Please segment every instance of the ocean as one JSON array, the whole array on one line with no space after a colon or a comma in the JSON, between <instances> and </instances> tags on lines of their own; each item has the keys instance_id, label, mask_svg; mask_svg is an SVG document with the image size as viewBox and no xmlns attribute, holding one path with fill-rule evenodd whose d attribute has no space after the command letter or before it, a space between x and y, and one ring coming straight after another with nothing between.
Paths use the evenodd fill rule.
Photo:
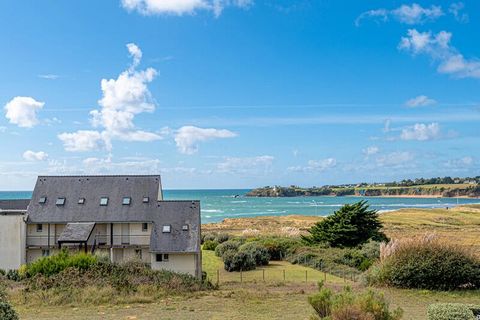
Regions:
<instances>
[{"instance_id":1,"label":"ocean","mask_svg":"<svg viewBox=\"0 0 480 320\"><path fill-rule=\"evenodd\" d=\"M378 197L327 197L323 196L315 197L264 198L252 198L243 196L250 190L164 190L164 199L169 200L201 200L201 207L202 223L219 222L226 218L254 217L259 216L275 216L294 215L327 216L344 204L351 203L364 199L368 201L371 207L382 212L405 208L437 208L452 207L458 204L465 204L480 203L480 199L452 198L400 198ZM31 191L17 191L13 192L5 191L0 191L0 199L18 199L31 197Z\"/></svg>"}]
</instances>

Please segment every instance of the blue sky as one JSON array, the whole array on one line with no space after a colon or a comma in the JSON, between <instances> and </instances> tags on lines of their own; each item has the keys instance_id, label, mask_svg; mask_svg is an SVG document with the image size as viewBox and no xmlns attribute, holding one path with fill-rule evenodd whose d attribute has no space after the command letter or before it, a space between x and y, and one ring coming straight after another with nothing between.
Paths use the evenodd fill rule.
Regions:
<instances>
[{"instance_id":1,"label":"blue sky","mask_svg":"<svg viewBox=\"0 0 480 320\"><path fill-rule=\"evenodd\" d=\"M114 0L108 1L1 1L0 6L0 33L3 45L1 50L0 97L2 112L0 119L0 190L30 190L38 174L93 174L162 173L164 188L247 188L273 184L307 186L340 183L386 181L417 177L478 175L480 166L480 3L476 1L301 1L209 0Z\"/></svg>"}]
</instances>

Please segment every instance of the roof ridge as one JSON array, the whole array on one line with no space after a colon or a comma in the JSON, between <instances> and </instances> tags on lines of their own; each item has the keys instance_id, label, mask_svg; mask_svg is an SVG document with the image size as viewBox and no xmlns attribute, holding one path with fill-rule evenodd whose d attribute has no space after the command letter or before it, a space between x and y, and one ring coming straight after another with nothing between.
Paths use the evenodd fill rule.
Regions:
<instances>
[{"instance_id":1,"label":"roof ridge","mask_svg":"<svg viewBox=\"0 0 480 320\"><path fill-rule=\"evenodd\" d=\"M75 178L84 177L132 177L159 177L162 175L158 174L143 174L145 175L139 174L119 174L117 175L114 174L110 175L39 175L38 178L62 178L71 177Z\"/></svg>"}]
</instances>

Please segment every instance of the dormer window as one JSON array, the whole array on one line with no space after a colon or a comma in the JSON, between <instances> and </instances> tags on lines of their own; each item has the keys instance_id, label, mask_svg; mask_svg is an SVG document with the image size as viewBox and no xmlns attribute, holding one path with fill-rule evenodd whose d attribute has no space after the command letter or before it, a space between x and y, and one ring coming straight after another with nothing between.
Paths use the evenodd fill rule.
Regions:
<instances>
[{"instance_id":1,"label":"dormer window","mask_svg":"<svg viewBox=\"0 0 480 320\"><path fill-rule=\"evenodd\" d=\"M108 197L101 197L100 200L100 206L107 206L108 204Z\"/></svg>"},{"instance_id":2,"label":"dormer window","mask_svg":"<svg viewBox=\"0 0 480 320\"><path fill-rule=\"evenodd\" d=\"M78 200L78 204L84 204L85 202L85 198L79 198Z\"/></svg>"},{"instance_id":3,"label":"dormer window","mask_svg":"<svg viewBox=\"0 0 480 320\"><path fill-rule=\"evenodd\" d=\"M129 197L124 197L122 200L122 205L130 205L131 203L131 198Z\"/></svg>"},{"instance_id":4,"label":"dormer window","mask_svg":"<svg viewBox=\"0 0 480 320\"><path fill-rule=\"evenodd\" d=\"M162 232L165 233L171 233L171 226L169 225L163 225Z\"/></svg>"},{"instance_id":5,"label":"dormer window","mask_svg":"<svg viewBox=\"0 0 480 320\"><path fill-rule=\"evenodd\" d=\"M189 230L189 226L190 225L186 224L182 226L182 230L184 231L188 231Z\"/></svg>"},{"instance_id":6,"label":"dormer window","mask_svg":"<svg viewBox=\"0 0 480 320\"><path fill-rule=\"evenodd\" d=\"M39 199L39 203L41 204L45 204L47 199L47 197L42 197Z\"/></svg>"},{"instance_id":7,"label":"dormer window","mask_svg":"<svg viewBox=\"0 0 480 320\"><path fill-rule=\"evenodd\" d=\"M145 203L149 203L149 197L145 197L147 196L143 197L143 198L142 202Z\"/></svg>"},{"instance_id":8,"label":"dormer window","mask_svg":"<svg viewBox=\"0 0 480 320\"><path fill-rule=\"evenodd\" d=\"M63 206L65 203L65 198L57 198L56 203L57 206Z\"/></svg>"}]
</instances>

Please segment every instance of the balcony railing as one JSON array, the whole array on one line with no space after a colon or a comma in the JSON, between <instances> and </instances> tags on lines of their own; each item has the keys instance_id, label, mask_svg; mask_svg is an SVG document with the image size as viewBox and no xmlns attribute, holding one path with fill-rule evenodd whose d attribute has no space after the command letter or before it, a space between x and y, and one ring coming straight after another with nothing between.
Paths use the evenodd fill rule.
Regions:
<instances>
[{"instance_id":1,"label":"balcony railing","mask_svg":"<svg viewBox=\"0 0 480 320\"><path fill-rule=\"evenodd\" d=\"M148 246L150 243L150 234L146 235L115 235L98 234L94 235L91 235L88 241L88 245L95 245L100 247L105 246L105 247L118 246L130 245L135 246ZM53 236L40 236L32 235L26 237L26 243L28 247L53 247L58 246L58 241L59 235Z\"/></svg>"}]
</instances>

